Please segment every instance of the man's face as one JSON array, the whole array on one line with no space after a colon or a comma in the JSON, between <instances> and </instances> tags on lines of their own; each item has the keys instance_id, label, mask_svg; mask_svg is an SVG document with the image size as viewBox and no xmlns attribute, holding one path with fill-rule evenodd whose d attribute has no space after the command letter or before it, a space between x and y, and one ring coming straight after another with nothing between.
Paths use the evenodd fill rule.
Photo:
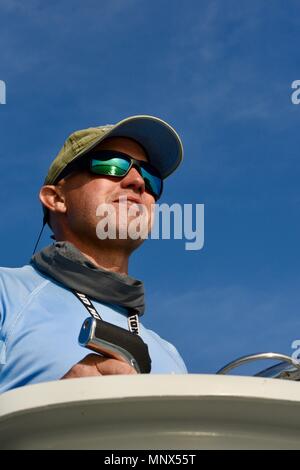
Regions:
<instances>
[{"instance_id":1,"label":"man's face","mask_svg":"<svg viewBox=\"0 0 300 470\"><path fill-rule=\"evenodd\" d=\"M95 175L87 171L73 173L58 183L65 197L66 210L65 214L68 228L83 240L95 242L99 237L96 232L96 228L104 217L104 213L100 208L110 204L116 215L115 219L117 239L121 229L123 234L128 231L128 226L133 226L138 213L136 204L142 205L144 213L148 215L147 231L151 230L152 218L152 206L155 202L154 198L145 188L145 182L137 169L133 167L124 178L119 178ZM113 150L123 152L138 160L147 161L147 157L142 147L136 142L127 138L117 137L107 139L98 145L94 150ZM134 240L127 236L127 240L122 240L122 245L127 247L131 251L142 243L141 239ZM127 216L127 222L124 216L124 209ZM125 197L128 202L123 202Z\"/></svg>"}]
</instances>

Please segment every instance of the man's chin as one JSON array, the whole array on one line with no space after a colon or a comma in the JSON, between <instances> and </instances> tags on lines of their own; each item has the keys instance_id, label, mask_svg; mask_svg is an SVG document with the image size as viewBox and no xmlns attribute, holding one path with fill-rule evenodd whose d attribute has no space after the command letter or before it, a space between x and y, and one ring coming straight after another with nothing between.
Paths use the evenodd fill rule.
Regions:
<instances>
[{"instance_id":1,"label":"man's chin","mask_svg":"<svg viewBox=\"0 0 300 470\"><path fill-rule=\"evenodd\" d=\"M109 247L113 250L118 249L122 250L125 252L130 253L137 249L140 246L145 242L145 238L141 238L133 239L129 237L125 238L123 238L118 235L116 237L112 239L108 238L100 239L98 237L98 245L104 247L104 246Z\"/></svg>"}]
</instances>

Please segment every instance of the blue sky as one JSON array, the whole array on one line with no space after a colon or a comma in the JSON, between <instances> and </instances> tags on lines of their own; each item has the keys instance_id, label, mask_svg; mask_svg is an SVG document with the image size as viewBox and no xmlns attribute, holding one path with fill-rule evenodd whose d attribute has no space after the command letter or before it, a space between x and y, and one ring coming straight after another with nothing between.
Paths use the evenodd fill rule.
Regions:
<instances>
[{"instance_id":1,"label":"blue sky","mask_svg":"<svg viewBox=\"0 0 300 470\"><path fill-rule=\"evenodd\" d=\"M201 251L185 251L184 241L150 240L131 258L130 274L145 281L148 308L144 318L145 323L177 346L191 372L213 373L227 362L240 355L267 350L292 353L291 342L300 338L299 246L300 234L300 190L299 185L300 107L291 103L292 82L300 78L300 6L298 1L254 1L138 0L82 1L0 0L0 77L7 85L7 104L0 106L0 154L2 167L1 202L1 239L0 266L19 266L28 263L41 223L41 210L36 195L49 165L70 132L86 127L116 122L129 115L150 114L163 118L175 127L184 142L185 157L181 168L167 180L162 203L205 203L205 245ZM47 231L42 240L42 246L51 242Z\"/></svg>"}]
</instances>

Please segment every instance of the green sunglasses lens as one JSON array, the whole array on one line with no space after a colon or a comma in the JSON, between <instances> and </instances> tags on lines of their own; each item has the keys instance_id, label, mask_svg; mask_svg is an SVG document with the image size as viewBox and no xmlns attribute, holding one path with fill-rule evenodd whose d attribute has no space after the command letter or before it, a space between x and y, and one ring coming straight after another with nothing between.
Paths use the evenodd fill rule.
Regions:
<instances>
[{"instance_id":1,"label":"green sunglasses lens","mask_svg":"<svg viewBox=\"0 0 300 470\"><path fill-rule=\"evenodd\" d=\"M101 175L114 176L121 177L125 175L130 165L130 162L124 159L118 158L113 158L105 160L101 160L91 159L91 169L93 173Z\"/></svg>"},{"instance_id":2,"label":"green sunglasses lens","mask_svg":"<svg viewBox=\"0 0 300 470\"><path fill-rule=\"evenodd\" d=\"M96 159L91 159L90 163L90 167L91 171L95 174L106 176L110 176L123 177L127 172L131 164L130 159L119 157L112 157L114 158ZM150 192L157 198L160 196L162 189L162 179L154 174L155 171L154 168L152 173L150 169L148 163L145 169L145 164L141 163L140 168L141 174L145 182L146 189Z\"/></svg>"}]
</instances>

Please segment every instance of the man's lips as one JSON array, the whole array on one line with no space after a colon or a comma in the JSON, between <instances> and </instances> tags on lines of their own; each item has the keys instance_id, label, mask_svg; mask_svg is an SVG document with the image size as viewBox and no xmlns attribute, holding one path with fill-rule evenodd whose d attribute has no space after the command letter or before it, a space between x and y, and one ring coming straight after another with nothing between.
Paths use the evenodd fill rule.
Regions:
<instances>
[{"instance_id":1,"label":"man's lips","mask_svg":"<svg viewBox=\"0 0 300 470\"><path fill-rule=\"evenodd\" d=\"M142 204L141 200L137 197L131 196L127 196L123 195L121 196L120 196L114 200L113 201L113 202L122 203L131 202L137 204Z\"/></svg>"}]
</instances>

